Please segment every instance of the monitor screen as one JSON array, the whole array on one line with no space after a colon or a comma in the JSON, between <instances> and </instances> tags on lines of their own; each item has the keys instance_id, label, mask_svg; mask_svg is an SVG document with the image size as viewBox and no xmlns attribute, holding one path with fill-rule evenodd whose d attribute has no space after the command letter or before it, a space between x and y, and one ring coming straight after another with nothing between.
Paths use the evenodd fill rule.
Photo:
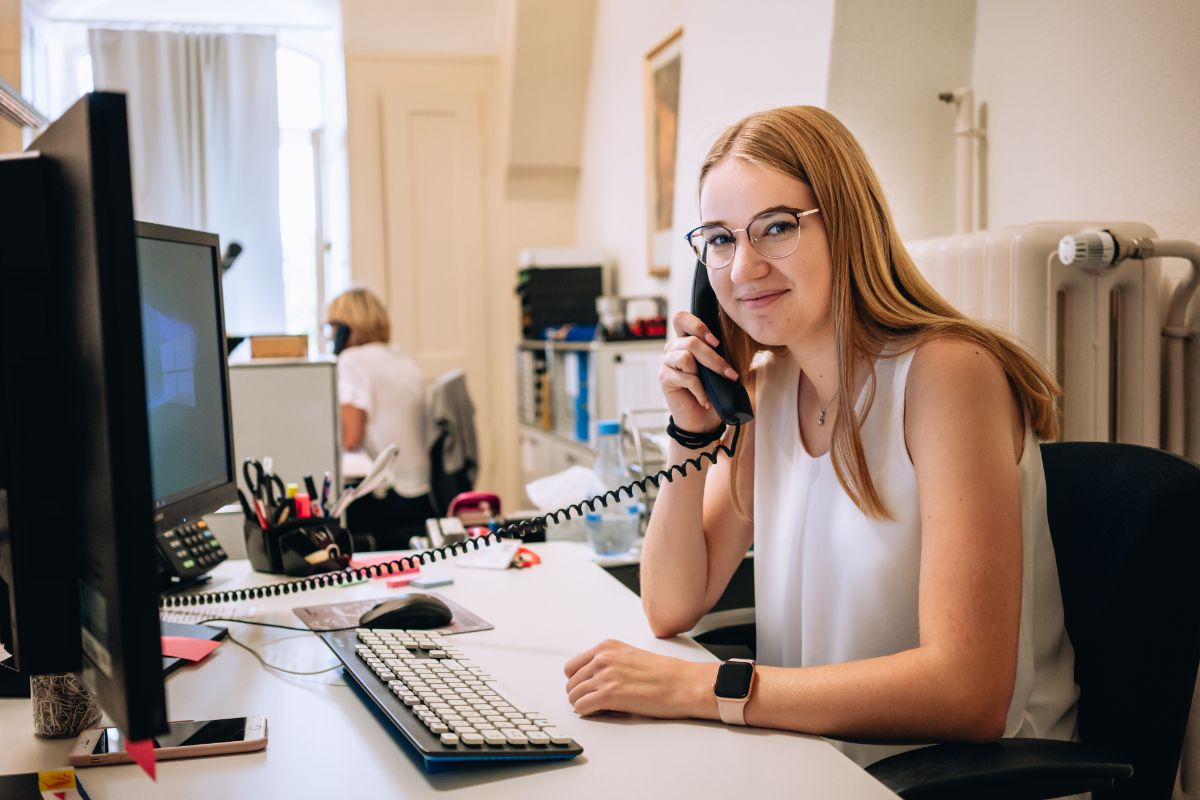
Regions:
<instances>
[{"instance_id":1,"label":"monitor screen","mask_svg":"<svg viewBox=\"0 0 1200 800\"><path fill-rule=\"evenodd\" d=\"M177 234L186 232L161 226L139 225L137 242L147 400L149 416L153 495L155 512L232 482L230 440L227 422L226 374L217 265L219 256L216 236L189 232L202 242L182 241Z\"/></svg>"}]
</instances>

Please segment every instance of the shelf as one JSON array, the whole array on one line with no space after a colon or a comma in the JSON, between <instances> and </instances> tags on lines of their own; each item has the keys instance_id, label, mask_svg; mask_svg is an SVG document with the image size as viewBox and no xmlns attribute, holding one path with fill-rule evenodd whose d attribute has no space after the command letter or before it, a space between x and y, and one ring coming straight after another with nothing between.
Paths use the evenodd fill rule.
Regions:
<instances>
[{"instance_id":1,"label":"shelf","mask_svg":"<svg viewBox=\"0 0 1200 800\"><path fill-rule=\"evenodd\" d=\"M666 339L636 339L616 341L570 341L536 340L525 339L520 341L519 345L520 349L542 351L548 349L556 351L569 352L599 351L604 349L623 350L661 350L665 343Z\"/></svg>"}]
</instances>

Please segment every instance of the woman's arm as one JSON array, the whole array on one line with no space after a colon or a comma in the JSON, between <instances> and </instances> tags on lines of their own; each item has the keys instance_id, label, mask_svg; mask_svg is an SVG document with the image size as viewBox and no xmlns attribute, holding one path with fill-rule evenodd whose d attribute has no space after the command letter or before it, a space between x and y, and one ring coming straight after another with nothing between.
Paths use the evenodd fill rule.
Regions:
<instances>
[{"instance_id":1,"label":"woman's arm","mask_svg":"<svg viewBox=\"0 0 1200 800\"><path fill-rule=\"evenodd\" d=\"M1016 402L999 363L977 345L946 337L923 344L913 361L907 385L905 435L917 478L922 524L922 545L919 602L920 643L916 648L879 658L811 668L759 667L754 691L744 713L749 724L855 739L917 741L946 740L992 740L1002 735L1015 680L1021 592L1022 542L1017 464L1023 423ZM569 699L581 715L607 710L718 719L712 688L716 664L693 664L647 653L617 642L606 642L567 662Z\"/></svg>"},{"instance_id":2,"label":"woman's arm","mask_svg":"<svg viewBox=\"0 0 1200 800\"><path fill-rule=\"evenodd\" d=\"M367 416L366 411L353 405L341 404L342 438L343 449L347 451L355 450L361 447L364 435Z\"/></svg>"},{"instance_id":3,"label":"woman's arm","mask_svg":"<svg viewBox=\"0 0 1200 800\"><path fill-rule=\"evenodd\" d=\"M640 563L643 607L652 630L660 638L688 631L716 603L753 541L753 524L736 513L731 499L732 460L722 456L715 465L703 460L703 468L663 486L660 490L648 528ZM745 426L739 439L739 493L744 509L751 509L753 494L754 427L752 422ZM667 454L669 464L677 464L700 454L672 442Z\"/></svg>"}]
</instances>

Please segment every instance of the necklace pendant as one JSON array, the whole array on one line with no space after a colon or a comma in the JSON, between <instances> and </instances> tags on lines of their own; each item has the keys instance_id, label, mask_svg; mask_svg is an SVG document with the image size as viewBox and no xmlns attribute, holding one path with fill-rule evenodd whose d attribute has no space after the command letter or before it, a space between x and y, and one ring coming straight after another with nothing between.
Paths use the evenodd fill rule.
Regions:
<instances>
[{"instance_id":1,"label":"necklace pendant","mask_svg":"<svg viewBox=\"0 0 1200 800\"><path fill-rule=\"evenodd\" d=\"M823 426L825 423L826 411L821 411L819 416L818 423L819 426Z\"/></svg>"}]
</instances>

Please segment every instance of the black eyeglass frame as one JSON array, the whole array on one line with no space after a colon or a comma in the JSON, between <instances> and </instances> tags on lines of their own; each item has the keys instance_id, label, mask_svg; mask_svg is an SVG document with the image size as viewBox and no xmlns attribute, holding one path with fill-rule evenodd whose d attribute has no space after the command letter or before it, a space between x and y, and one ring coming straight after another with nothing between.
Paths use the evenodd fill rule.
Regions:
<instances>
[{"instance_id":1,"label":"black eyeglass frame","mask_svg":"<svg viewBox=\"0 0 1200 800\"><path fill-rule=\"evenodd\" d=\"M776 259L786 258L794 253L798 247L800 237L798 229L793 247L787 253L773 256L764 253L757 247L755 237L750 236L748 229L754 225L756 221L769 215L782 213L794 216L798 226L801 219L819 212L819 206L806 210L802 210L790 208L774 208L763 211L753 217L747 225L741 228L731 229L726 226L713 223L708 223L697 226L685 234L685 239L697 257L707 268L716 270L728 268L733 262L738 244L736 233L741 232L745 233L750 246L760 255L765 258ZM692 241L692 236L699 231L706 228L722 228L728 232L733 242L734 249L728 262L718 267L710 266L703 255L707 250L707 244L702 248L698 248Z\"/></svg>"}]
</instances>

